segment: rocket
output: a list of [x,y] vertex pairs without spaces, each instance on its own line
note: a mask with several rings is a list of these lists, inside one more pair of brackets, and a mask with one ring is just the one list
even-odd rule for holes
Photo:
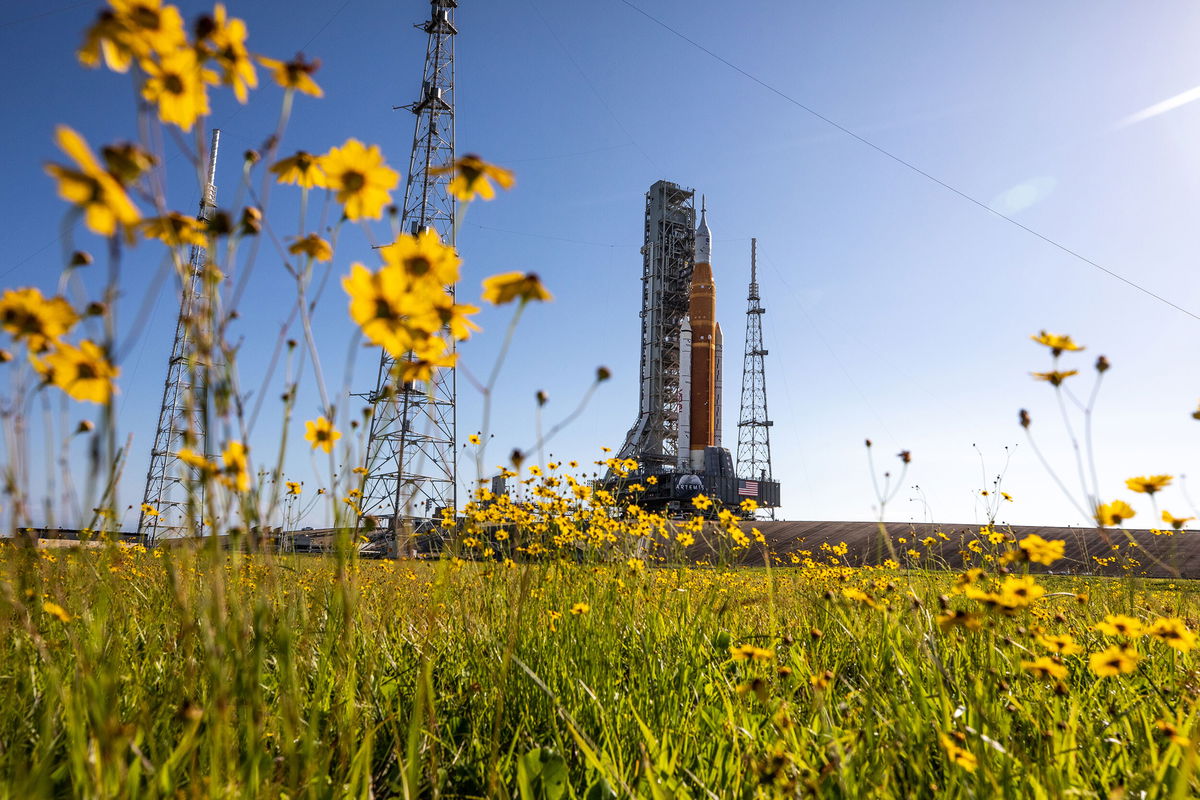
[[716,321],[715,306],[716,297],[711,258],[711,233],[706,220],[706,209],[702,198],[701,217],[695,235],[695,259],[689,293],[689,313],[681,344],[681,367],[686,366],[687,377],[683,384],[687,417],[688,465],[695,470],[703,470],[706,447],[720,446],[721,369],[723,344],[720,326]]

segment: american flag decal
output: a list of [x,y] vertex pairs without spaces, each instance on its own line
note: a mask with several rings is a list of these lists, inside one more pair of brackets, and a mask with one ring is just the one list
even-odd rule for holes
[[741,481],[738,491],[738,496],[744,496],[757,497],[759,493],[759,481]]

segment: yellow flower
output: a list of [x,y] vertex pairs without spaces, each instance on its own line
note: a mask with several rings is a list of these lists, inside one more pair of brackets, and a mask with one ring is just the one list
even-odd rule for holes
[[939,615],[936,622],[943,631],[948,631],[956,627],[962,627],[972,631],[978,631],[982,629],[983,618],[978,614],[962,610],[952,610]]
[[351,274],[342,280],[343,288],[350,297],[349,312],[352,319],[358,324],[369,341],[384,348],[395,358],[403,357],[414,344],[414,334],[408,323],[410,315],[421,308],[420,298],[411,293],[407,282],[400,270],[385,268],[373,273],[360,263],[351,265]]
[[305,439],[312,443],[312,449],[322,448],[326,453],[331,452],[336,441],[343,435],[334,429],[330,421],[322,415],[315,421],[311,420],[306,422],[306,430]]
[[110,173],[102,169],[83,138],[69,127],[61,125],[56,128],[56,141],[60,149],[75,161],[77,168],[66,167],[58,164],[47,164],[45,170],[58,180],[58,193],[61,198],[78,206],[85,211],[85,223],[90,230],[102,236],[113,236],[119,224],[128,230],[139,221],[140,215],[122,186]]
[[302,54],[298,54],[292,61],[286,62],[264,57],[258,57],[259,63],[266,68],[273,71],[273,78],[282,88],[295,90],[319,98],[323,96],[323,92],[311,77],[320,65],[320,60],[314,60],[306,63]]
[[34,368],[43,376],[47,383],[56,385],[74,399],[101,404],[108,403],[114,390],[113,380],[119,375],[119,369],[109,362],[103,350],[93,342],[84,339],[78,348],[64,342],[57,343],[47,354],[31,358]]
[[142,95],[145,100],[158,106],[158,118],[165,124],[173,124],[185,131],[190,131],[198,117],[208,115],[210,111],[206,85],[219,82],[217,74],[207,69],[199,62],[195,51],[189,48],[182,48],[162,57],[160,61],[143,61],[142,65],[148,76],[142,87]]
[[442,243],[439,234],[430,227],[415,235],[402,234],[393,243],[381,248],[380,253],[385,264],[400,270],[412,283],[429,282],[439,287],[448,286],[457,282],[459,278],[459,268],[461,261],[454,248]]
[[453,367],[456,361],[456,354],[448,351],[446,342],[435,336],[414,343],[406,357],[399,359],[396,363],[397,376],[401,382],[431,381],[435,370],[442,368]]
[[186,465],[203,473],[215,471],[215,466],[208,459],[189,448],[184,447],[176,453],[176,457]]
[[326,177],[321,168],[319,157],[303,151],[299,151],[293,155],[279,161],[270,167],[270,171],[278,176],[277,183],[298,185],[303,188],[311,188],[315,187],[324,188],[328,185]]
[[1031,534],[1020,541],[1019,545],[1026,555],[1029,561],[1046,565],[1050,565],[1064,556],[1065,541],[1061,540],[1048,541],[1037,535]]
[[299,238],[288,247],[288,252],[297,255],[304,254],[318,262],[330,262],[333,257],[333,250],[328,242],[315,233],[311,233],[304,237]]
[[481,440],[479,434],[471,434],[468,438],[469,443],[473,445],[481,445]]
[[201,220],[175,212],[171,212],[164,216],[150,218],[141,223],[142,232],[146,237],[160,240],[172,247],[181,247],[187,245],[206,246],[207,242],[205,234],[206,226]]
[[1036,342],[1049,347],[1052,351],[1053,355],[1058,356],[1064,351],[1080,351],[1086,348],[1074,343],[1070,336],[1066,335],[1051,334],[1043,330],[1039,335],[1030,337]]
[[1052,678],[1061,680],[1067,676],[1068,672],[1067,668],[1062,664],[1046,656],[1041,656],[1032,661],[1021,661],[1021,668],[1039,678]]
[[1195,647],[1196,639],[1196,634],[1187,628],[1186,624],[1181,620],[1176,618],[1158,618],[1145,629],[1145,634],[1159,639],[1173,648],[1187,653]]
[[73,619],[63,607],[50,601],[45,601],[42,607],[44,612],[53,616],[63,623],[68,623]]
[[1155,729],[1161,734],[1173,743],[1183,747],[1190,747],[1191,741],[1188,737],[1181,735],[1175,725],[1163,719],[1160,719],[1155,721]]
[[740,507],[743,512],[747,514],[751,514],[758,510],[758,503],[752,498],[746,498],[740,502]]
[[149,504],[145,503],[141,504],[141,512],[148,516],[155,517],[159,516],[159,511]]
[[97,66],[102,55],[108,69],[123,73],[127,71],[133,58],[146,59],[155,54],[166,55],[186,46],[186,37],[180,12],[174,5],[162,6],[161,0],[110,0],[110,8],[101,11],[96,21],[87,32],[85,41],[77,55],[81,63],[89,67]]
[[1094,653],[1089,656],[1091,670],[1098,676],[1107,677],[1130,673],[1135,671],[1140,657],[1135,651],[1118,645],[1114,645],[1101,652]]
[[1186,523],[1195,519],[1194,517],[1176,518],[1167,511],[1165,509],[1162,513],[1162,521],[1171,525],[1176,530],[1181,530]]
[[1045,593],[1044,587],[1038,585],[1034,577],[1028,575],[1019,577],[1009,575],[1000,587],[1001,603],[1013,607],[1022,607],[1030,604],[1042,597]]
[[1153,475],[1130,478],[1126,480],[1126,485],[1129,490],[1139,493],[1153,494],[1169,485],[1173,479],[1173,476],[1167,475]]
[[757,661],[768,661],[774,659],[775,653],[771,650],[760,648],[751,644],[743,644],[735,646],[730,646],[729,650],[732,660],[737,661],[744,661],[748,660]]
[[711,507],[713,503],[712,499],[702,493],[692,499],[692,505],[699,510],[705,510]]
[[481,330],[469,317],[479,312],[479,308],[472,305],[455,303],[450,295],[440,292],[429,292],[425,309],[411,317],[411,325],[418,330],[430,335],[443,331],[448,332],[451,338],[457,341],[468,340],[472,331]]
[[976,756],[960,746],[958,744],[952,736],[945,734],[940,734],[940,741],[948,756],[951,762],[959,766],[972,773],[976,771],[978,763]]
[[1101,504],[1098,508],[1096,514],[1096,519],[1099,524],[1106,527],[1120,525],[1123,521],[1131,518],[1135,515],[1135,511],[1127,504],[1123,501],[1118,500],[1108,504]]
[[1082,648],[1076,644],[1074,638],[1070,634],[1054,635],[1046,635],[1040,634],[1036,637],[1039,644],[1051,651],[1060,655],[1071,655],[1082,652]]
[[255,67],[245,46],[247,31],[244,21],[236,18],[228,18],[224,3],[216,3],[212,17],[202,17],[197,26],[199,42],[197,46],[206,54],[214,58],[222,70],[221,83],[232,86],[239,103],[247,103],[248,89],[257,87],[258,81]]
[[1107,615],[1104,621],[1096,624],[1095,629],[1103,634],[1111,636],[1121,636],[1133,638],[1142,635],[1144,627],[1140,619],[1124,615]]
[[574,615],[582,615],[587,613],[590,611],[590,607],[587,603],[581,602],[577,602],[570,608],[570,613]]
[[101,153],[108,171],[114,177],[123,185],[127,186],[134,183],[144,173],[153,167],[158,162],[155,157],[138,146],[127,142],[120,142],[101,147]]
[[1078,370],[1069,370],[1065,371],[1037,372],[1030,373],[1035,379],[1049,382],[1053,386],[1060,386],[1065,379],[1078,374]]
[[493,180],[506,190],[512,187],[515,182],[514,174],[509,170],[484,162],[478,155],[468,154],[450,164],[432,168],[429,172],[434,175],[454,174],[447,187],[447,191],[461,201],[468,202],[479,196],[486,200],[492,199],[495,195],[495,191],[489,179]]
[[501,306],[519,298],[522,305],[532,300],[548,301],[553,299],[535,273],[510,272],[488,277],[483,282],[483,300]]
[[299,482],[291,481],[286,481],[285,483],[288,495],[300,495],[302,491],[302,486]]
[[350,139],[340,148],[331,148],[320,160],[320,165],[327,178],[327,188],[336,192],[336,199],[343,204],[346,217],[351,220],[367,218],[378,219],[384,206],[392,201],[389,191],[397,185],[399,178],[398,173],[386,166],[378,146],[373,145],[368,148],[356,139]]
[[0,297],[0,327],[18,341],[24,340],[32,352],[40,352],[64,335],[75,325],[79,317],[67,301],[61,297],[45,298],[37,288],[7,289]]
[[220,479],[222,483],[233,490],[246,492],[250,487],[250,479],[247,460],[247,449],[244,444],[237,441],[229,441],[223,453],[223,474]]

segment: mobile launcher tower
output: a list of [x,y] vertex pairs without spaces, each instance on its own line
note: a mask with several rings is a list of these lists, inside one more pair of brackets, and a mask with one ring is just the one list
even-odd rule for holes
[[627,435],[618,457],[636,460],[639,468],[621,480],[611,474],[602,483],[620,495],[624,486],[639,484],[645,489],[636,496],[639,506],[669,513],[690,513],[692,499],[702,493],[715,500],[714,506],[735,508],[748,497],[762,508],[773,509],[780,504],[780,484],[770,478],[769,468],[754,475],[738,476],[729,450],[722,446],[722,384],[723,344],[721,328],[716,319],[716,300],[712,261],[712,239],[703,202],[697,227],[693,191],[661,179],[650,187],[646,197],[642,308],[639,417]]

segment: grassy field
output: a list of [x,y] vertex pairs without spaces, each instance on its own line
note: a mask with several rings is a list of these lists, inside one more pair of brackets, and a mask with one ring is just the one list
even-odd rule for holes
[[[1127,614],[1149,627],[1159,618],[1195,620],[1195,584],[1049,578],[1020,590],[1018,574],[1000,577],[843,568],[830,563],[771,571],[644,567],[639,560],[617,565],[378,562],[131,548],[51,552],[4,546],[0,617],[0,784],[4,797],[687,797],[787,797],[1194,796],[1200,789],[1192,731],[1200,686],[1189,634],[1174,637],[1164,625],[1117,636],[1104,619]],[[1122,643],[1138,655],[1106,660],[1090,656]]]

